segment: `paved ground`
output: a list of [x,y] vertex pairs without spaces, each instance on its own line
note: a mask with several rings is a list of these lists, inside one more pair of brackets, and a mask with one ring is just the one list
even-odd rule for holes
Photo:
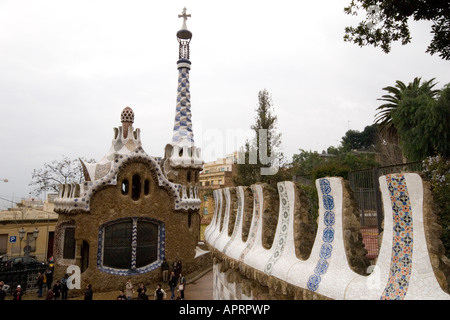
[[185,295],[186,300],[213,300],[213,272],[212,270],[197,280],[186,286]]

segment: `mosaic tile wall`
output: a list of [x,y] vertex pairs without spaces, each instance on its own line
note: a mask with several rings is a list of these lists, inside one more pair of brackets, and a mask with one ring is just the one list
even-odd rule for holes
[[[278,184],[278,193],[280,200],[280,208],[277,229],[272,247],[268,250],[262,247],[262,234],[261,209],[265,200],[259,184],[251,186],[254,204],[252,221],[248,238],[244,243],[241,236],[242,223],[236,218],[234,237],[229,237],[219,230],[220,219],[224,213],[224,228],[228,224],[229,210],[215,210],[215,217],[206,230],[208,245],[222,252],[222,256],[235,260],[239,267],[252,268],[262,273],[310,293],[333,299],[348,299],[352,300],[367,299],[439,299],[450,300],[450,295],[442,290],[433,272],[426,243],[423,221],[423,184],[419,175],[411,173],[380,176],[380,185],[385,213],[384,232],[377,263],[368,270],[370,274],[365,276],[357,274],[349,267],[344,245],[343,222],[343,182],[341,178],[327,178],[316,180],[316,186],[319,197],[319,223],[315,241],[309,259],[303,260],[296,257],[293,243],[294,205],[297,194],[292,182],[283,182]],[[243,297],[236,283],[228,283],[226,275],[215,268],[214,287],[216,300]],[[215,190],[215,198],[219,199],[221,190]],[[229,198],[225,197],[224,208],[228,207]],[[226,254],[223,249],[227,247]]]
[[179,67],[177,98],[176,110],[174,126],[173,131],[172,142],[176,143],[186,138],[188,142],[194,142],[193,136],[191,116],[190,88],[189,77],[189,67]]

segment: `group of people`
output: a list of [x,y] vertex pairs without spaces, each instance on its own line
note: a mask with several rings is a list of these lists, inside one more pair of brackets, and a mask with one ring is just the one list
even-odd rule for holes
[[[171,291],[171,300],[174,300],[177,292],[181,293],[176,299],[184,300],[185,296],[186,279],[182,274],[182,264],[181,260],[177,260],[173,262],[172,266],[172,270],[169,276],[170,266],[165,258],[161,266],[162,276],[162,280],[164,283],[168,283]],[[120,291],[118,297],[117,295],[117,300],[131,300],[135,292],[134,287],[130,279],[129,278],[125,285],[125,289]],[[157,286],[153,294],[153,300],[163,300],[167,298],[167,294],[163,288],[161,284],[157,284]],[[137,290],[137,300],[149,300],[149,295],[147,294],[147,290],[144,284],[140,283]]]
[[[67,300],[69,274],[66,274],[61,280],[57,280],[53,287],[53,272],[52,268],[48,268],[44,273],[38,273],[36,280],[38,291],[38,298],[42,298],[43,294],[43,289],[47,288],[46,300]],[[167,283],[171,291],[171,300],[184,300],[185,296],[186,279],[182,273],[182,263],[180,259],[173,262],[171,271],[168,261],[165,258],[161,266],[163,284]],[[131,279],[127,280],[124,290],[120,291],[117,300],[131,300],[135,292]],[[163,300],[167,298],[167,295],[161,284],[158,284],[152,295],[153,300]],[[137,300],[149,300],[149,296],[147,293],[147,289],[143,283],[139,283],[137,290]],[[93,295],[92,285],[88,284],[85,291],[84,300],[93,300]],[[21,300],[24,292],[19,284],[13,294],[13,300]],[[8,286],[0,281],[0,300],[4,300]],[[176,297],[177,291],[180,294]]]
[[162,267],[163,275],[163,281],[168,281],[169,286],[171,291],[171,300],[175,300],[175,292],[177,291],[181,294],[177,299],[184,300],[185,296],[186,279],[182,274],[182,264],[181,260],[177,260],[173,262],[172,267],[172,271],[168,279],[164,277],[164,272],[165,270],[167,275],[169,270],[167,263],[165,266],[164,262],[168,262],[164,259]]
[[[49,268],[43,273],[38,272],[36,279],[36,284],[38,289],[37,293],[37,297],[42,298],[44,286],[47,288],[46,300],[55,300],[59,299],[63,300],[67,300],[67,296],[68,290],[67,281],[69,277],[67,273],[61,280],[57,280],[52,288],[53,280],[53,272],[52,268]],[[24,292],[20,284],[12,291],[12,300],[22,300]],[[0,285],[0,300],[4,300],[7,292],[9,288],[9,285],[5,284],[1,280]]]
[[36,279],[36,283],[38,288],[38,298],[42,298],[43,290],[44,286],[48,287],[47,288],[46,300],[56,300],[60,299],[63,300],[67,300],[68,289],[68,285],[67,283],[69,276],[67,273],[61,280],[57,280],[52,288],[53,280],[53,270],[49,267],[44,274],[39,272]]
[[[125,286],[125,290],[121,290],[119,295],[116,300],[131,300],[134,293],[134,287],[130,279],[129,278]],[[138,286],[137,293],[138,293],[137,300],[149,300],[147,293],[147,289],[145,285],[141,282]]]
[[[131,300],[134,294],[134,287],[130,279],[129,278],[125,286],[125,290],[120,290],[120,292],[117,298],[117,300]],[[138,286],[137,293],[137,300],[149,300],[149,297],[147,293],[147,289],[145,285],[141,282]],[[154,299],[157,300],[162,300],[166,298],[166,294],[164,290],[162,289],[160,284],[158,284],[156,289],[154,293]]]

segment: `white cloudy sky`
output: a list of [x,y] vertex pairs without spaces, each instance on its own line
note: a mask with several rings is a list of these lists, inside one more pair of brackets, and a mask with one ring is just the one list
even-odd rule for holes
[[[348,129],[361,130],[372,123],[383,87],[394,84],[397,79],[409,83],[416,75],[426,79],[437,78],[439,88],[450,81],[449,63],[424,53],[431,38],[429,24],[413,22],[411,26],[413,41],[409,46],[394,45],[391,53],[387,55],[372,47],[361,48],[343,41],[344,27],[355,24],[364,17],[350,17],[342,12],[350,0],[300,1],[233,0],[223,1],[200,0],[137,1],[0,0],[0,138],[0,179],[9,179],[8,183],[0,182],[0,197],[18,200],[29,195],[31,172],[45,163],[66,155],[72,158],[82,157],[99,159],[108,151],[113,135],[113,127],[120,126],[120,112],[127,105],[135,111],[135,127],[141,128],[143,147],[151,155],[162,156],[165,144],[170,141],[176,102],[178,44],[175,36],[183,21],[177,16],[185,5],[192,17],[187,24],[193,35],[191,46],[192,69],[190,75],[194,135],[197,143],[204,151],[204,160],[210,161],[236,149],[239,145],[230,142],[252,125],[259,91],[266,88],[272,95],[285,154],[289,158],[300,149],[321,151],[331,145],[337,146]],[[9,203],[0,202],[0,209],[7,207]]]

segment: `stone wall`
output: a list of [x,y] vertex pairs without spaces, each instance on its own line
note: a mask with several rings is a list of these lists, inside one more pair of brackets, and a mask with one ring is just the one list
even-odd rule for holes
[[[360,230],[359,213],[348,183],[340,178],[326,178],[315,181],[319,199],[319,214],[317,231],[312,225],[307,213],[307,199],[292,182],[282,182],[277,184],[277,192],[264,185],[252,185],[253,212],[250,224],[248,215],[244,214],[245,193],[243,187],[234,188],[240,194],[232,236],[222,230],[229,227],[230,205],[229,188],[215,191],[216,208],[212,222],[205,232],[205,238],[214,258],[214,299],[450,299],[448,292],[448,266],[439,237],[439,223],[433,212],[428,188],[417,174],[395,174],[380,177],[380,186],[383,197],[385,218],[379,258],[374,266],[369,266]],[[278,207],[276,224],[263,221],[275,202]],[[242,236],[243,226],[251,224],[246,240]],[[267,241],[273,234],[273,243],[267,248]]]

